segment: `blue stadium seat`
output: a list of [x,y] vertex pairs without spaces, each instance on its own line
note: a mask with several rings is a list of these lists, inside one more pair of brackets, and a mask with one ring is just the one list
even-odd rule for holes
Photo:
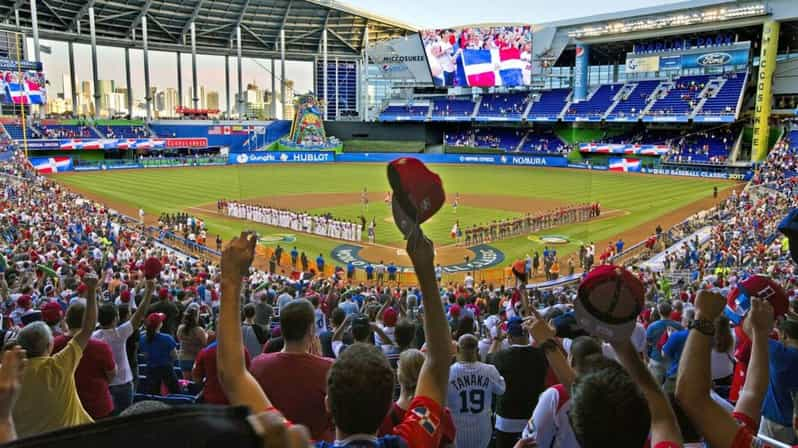
[[423,121],[425,120],[430,107],[429,105],[389,105],[380,113],[379,120],[382,121]]
[[[648,102],[648,97],[654,92],[661,82],[660,80],[635,81],[636,86],[629,95],[621,99],[614,109],[610,113],[616,117],[626,117],[630,116],[637,117],[645,108]],[[633,84],[631,82],[627,84]]]
[[478,111],[477,119],[482,118],[501,118],[509,121],[520,120],[530,100],[528,93],[513,93],[511,94],[489,94],[483,96]]
[[657,99],[648,113],[648,115],[670,116],[686,116],[690,114],[698,103],[700,94],[711,77],[707,75],[701,75],[699,76],[683,76],[673,80],[674,86],[662,97]]
[[614,101],[614,98],[623,86],[623,84],[606,84],[598,87],[588,100],[571,104],[566,114],[566,119],[584,118],[597,120],[602,118]]
[[746,73],[730,73],[725,76],[725,81],[720,90],[706,100],[702,106],[699,115],[735,115],[744,89],[746,78]]
[[469,99],[437,99],[433,101],[432,119],[453,119],[459,121],[466,121],[470,119],[475,107],[475,103]]
[[547,121],[556,121],[564,106],[565,108],[566,100],[570,93],[570,89],[566,88],[559,88],[541,92],[539,101],[533,103],[527,117],[527,121],[534,121],[538,120]]

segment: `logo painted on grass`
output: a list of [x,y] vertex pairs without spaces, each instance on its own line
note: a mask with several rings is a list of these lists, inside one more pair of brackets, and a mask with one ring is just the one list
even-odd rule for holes
[[564,235],[529,235],[528,238],[531,241],[543,244],[560,245],[567,244],[571,242],[570,238]]
[[280,233],[278,234],[270,234],[261,236],[258,241],[262,244],[266,245],[283,244],[288,244],[292,243],[296,241],[296,236],[292,234],[284,234]]
[[[449,273],[465,272],[493,267],[502,263],[505,259],[504,253],[500,250],[494,247],[486,245],[479,245],[467,249],[473,253],[468,262],[456,264],[441,266],[444,272]],[[369,263],[376,264],[380,260],[367,260],[360,256],[360,252],[363,247],[347,244],[336,246],[331,253],[333,259],[340,263],[345,264],[352,262],[357,269],[364,269]],[[414,272],[411,266],[397,266],[401,272]]]

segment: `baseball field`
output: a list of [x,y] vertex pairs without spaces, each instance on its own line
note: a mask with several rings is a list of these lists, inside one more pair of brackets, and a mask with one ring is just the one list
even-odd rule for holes
[[[205,220],[209,230],[208,241],[212,242],[219,233],[225,241],[243,229],[254,229],[261,235],[263,244],[280,244],[284,247],[295,246],[312,260],[319,254],[341,265],[348,255],[373,262],[394,261],[402,267],[408,264],[401,235],[392,222],[390,207],[383,201],[389,188],[384,164],[318,164],[314,165],[276,165],[134,170],[65,174],[55,177],[62,184],[123,213],[133,216],[142,207],[147,222],[154,224],[161,212],[185,212]],[[541,251],[547,242],[556,241],[559,254],[566,255],[577,250],[581,242],[595,242],[599,248],[621,237],[628,246],[644,239],[660,224],[664,228],[714,204],[713,187],[717,187],[722,198],[737,184],[729,181],[563,169],[481,166],[431,165],[442,178],[447,195],[446,205],[422,228],[436,242],[439,263],[448,266],[479,258],[480,252],[487,247],[494,251],[493,265],[505,264],[536,250]],[[330,213],[336,218],[358,221],[361,215],[376,222],[376,244],[354,244],[226,217],[217,214],[216,201],[221,199],[240,200],[315,214]],[[562,226],[531,235],[523,235],[473,248],[455,247],[449,232],[457,220],[463,228],[573,204],[601,203],[602,215],[587,222]],[[366,209],[361,199],[364,188],[368,191],[369,203]],[[461,199],[456,210],[452,205],[455,194]]]

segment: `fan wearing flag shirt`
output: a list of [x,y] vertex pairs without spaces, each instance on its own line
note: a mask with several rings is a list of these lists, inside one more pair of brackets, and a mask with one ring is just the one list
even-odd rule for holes
[[[441,437],[442,407],[445,401],[450,357],[450,337],[434,273],[434,246],[419,230],[408,238],[407,251],[413,263],[421,288],[425,312],[424,327],[427,341],[427,355],[421,370],[415,396],[402,422],[394,428],[395,436],[384,436],[378,441],[384,446],[406,446],[413,448],[437,446]],[[327,385],[326,406],[332,414],[336,429],[336,445],[320,441],[316,446],[322,448],[373,444],[378,442],[375,435],[391,404],[394,385],[394,374],[387,360],[377,348],[366,344],[354,344],[345,351],[330,370]],[[245,405],[255,412],[262,412],[258,419],[265,423],[283,420],[254,378],[246,369],[238,319],[243,276],[248,274],[257,241],[252,233],[244,232],[222,252],[222,297],[219,321],[219,345],[217,354],[220,382],[232,405]],[[305,431],[297,426],[288,427],[264,423],[262,434],[269,441],[276,439],[269,446],[307,446]]]

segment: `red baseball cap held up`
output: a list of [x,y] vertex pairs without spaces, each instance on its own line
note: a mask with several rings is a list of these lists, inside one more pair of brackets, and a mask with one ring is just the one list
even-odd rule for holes
[[610,265],[603,265],[592,270],[580,284],[575,309],[576,318],[579,325],[590,334],[611,342],[616,341],[629,340],[636,324],[636,319],[644,306],[644,287],[638,278],[626,269]]
[[440,177],[425,166],[423,162],[415,158],[403,157],[389,163],[387,171],[389,182],[394,192],[392,207],[395,222],[406,237],[422,223],[434,215],[442,206],[445,200],[445,195]]

